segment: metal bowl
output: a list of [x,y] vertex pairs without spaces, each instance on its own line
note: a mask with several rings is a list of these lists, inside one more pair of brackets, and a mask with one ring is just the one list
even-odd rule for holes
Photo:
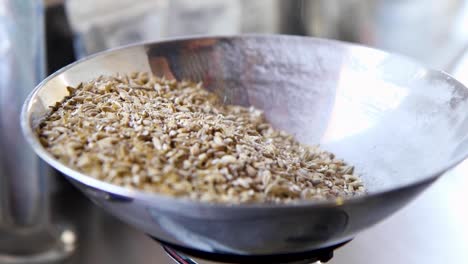
[[[110,213],[161,241],[187,248],[206,252],[245,255],[259,255],[303,252],[336,245],[348,240],[398,210],[445,172],[468,157],[468,90],[460,83],[443,72],[429,70],[406,58],[361,46],[323,39],[275,35],[246,35],[242,36],[187,38],[135,45],[101,53],[70,65],[55,73],[39,84],[26,100],[21,117],[23,133],[37,154],[48,163],[63,173],[92,200]],[[344,203],[303,201],[287,205],[265,204],[231,205],[204,203],[122,188],[94,179],[60,163],[42,147],[34,131],[35,127],[51,106],[68,94],[65,86],[73,86],[101,75],[127,72],[148,71],[167,78],[186,79],[203,82],[207,88],[217,93],[228,103],[254,106],[264,110],[268,119],[277,127],[292,133],[303,143],[317,144],[355,165],[365,182],[369,192],[364,196],[348,199]]]

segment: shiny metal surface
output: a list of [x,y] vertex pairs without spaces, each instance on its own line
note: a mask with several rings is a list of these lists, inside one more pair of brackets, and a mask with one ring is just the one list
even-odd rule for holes
[[[43,25],[42,10],[36,7],[38,1],[33,0],[24,2],[9,1],[1,3],[0,35],[3,40],[0,46],[0,68],[2,75],[0,87],[0,146],[2,150],[0,154],[0,180],[1,184],[0,221],[0,227],[5,225],[15,228],[26,228],[37,225],[43,221],[45,205],[42,201],[45,197],[42,193],[38,165],[38,159],[24,139],[18,134],[20,130],[19,116],[23,102],[34,86],[45,77]],[[27,163],[31,166],[23,166]]]
[[[468,160],[465,161],[449,172],[422,195],[408,206],[380,224],[362,233],[347,246],[337,251],[334,258],[329,264],[336,264],[345,263],[349,264],[372,263],[388,264],[401,263],[427,264],[450,263],[468,263],[468,227],[464,224],[468,222],[468,207],[463,204],[468,198],[468,176]],[[465,52],[460,55],[449,71],[458,80],[467,86],[468,80],[466,74],[468,67],[468,47]]]
[[[339,42],[302,37],[250,36],[186,39],[139,45],[103,53],[71,65],[51,76],[39,85],[27,100],[23,109],[22,122],[24,134],[36,152],[47,162],[62,172],[93,201],[124,221],[151,235],[168,242],[209,252],[226,252],[238,254],[263,254],[297,252],[318,248],[343,242],[395,212],[413,198],[447,170],[467,157],[468,93],[465,87],[444,73],[426,69],[407,59],[371,49]],[[220,93],[227,103],[251,104],[264,110],[268,119],[276,126],[295,134],[299,140],[308,143],[321,143],[323,147],[355,164],[368,186],[369,194],[363,197],[348,200],[343,204],[305,202],[294,205],[268,205],[262,204],[238,206],[215,205],[170,198],[121,188],[87,177],[59,163],[42,148],[32,130],[49,106],[63,98],[67,93],[65,87],[100,75],[138,70],[150,71],[169,78],[202,80],[208,88]]]
[[0,71],[2,78],[0,78],[0,263],[41,263],[59,259],[68,255],[69,251],[63,247],[60,238],[60,231],[51,226],[49,220],[48,179],[40,168],[40,161],[24,138],[20,134],[20,123],[19,118],[23,102],[32,89],[45,75],[44,25],[42,4],[42,0],[31,0],[27,1],[0,1]]

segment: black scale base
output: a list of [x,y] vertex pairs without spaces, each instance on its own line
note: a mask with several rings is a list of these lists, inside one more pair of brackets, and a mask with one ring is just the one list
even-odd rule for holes
[[[221,253],[216,253],[206,252],[194,249],[179,246],[152,238],[161,244],[169,256],[180,264],[197,264],[188,257],[190,256],[210,261],[226,263],[257,264],[261,263],[276,264],[299,263],[313,263],[318,261],[327,262],[333,257],[334,250],[349,242],[349,241],[325,248],[304,252],[285,254],[263,255],[240,255]],[[181,254],[185,254],[188,256],[185,256]]]

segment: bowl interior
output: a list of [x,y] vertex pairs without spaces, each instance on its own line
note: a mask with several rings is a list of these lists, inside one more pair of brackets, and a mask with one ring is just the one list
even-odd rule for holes
[[405,58],[371,49],[333,41],[299,37],[273,36],[246,36],[247,37],[206,38],[179,40],[133,46],[100,54],[69,66],[53,75],[40,84],[27,102],[24,117],[29,127],[34,127],[47,112],[49,107],[67,95],[66,86],[76,86],[80,83],[102,75],[138,71],[146,71],[168,78],[184,79],[204,82],[206,88],[215,92],[228,104],[252,105],[265,111],[266,116],[276,127],[294,134],[300,141],[310,144],[318,144],[354,165],[363,178],[370,193],[399,187],[428,178],[468,156],[468,92],[460,83],[443,73],[429,70]]

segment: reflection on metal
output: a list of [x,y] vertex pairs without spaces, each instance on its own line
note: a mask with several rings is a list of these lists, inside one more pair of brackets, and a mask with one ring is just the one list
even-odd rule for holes
[[163,248],[165,251],[176,263],[181,264],[196,264],[198,263],[180,253],[174,250],[169,247],[165,246],[163,246]]

